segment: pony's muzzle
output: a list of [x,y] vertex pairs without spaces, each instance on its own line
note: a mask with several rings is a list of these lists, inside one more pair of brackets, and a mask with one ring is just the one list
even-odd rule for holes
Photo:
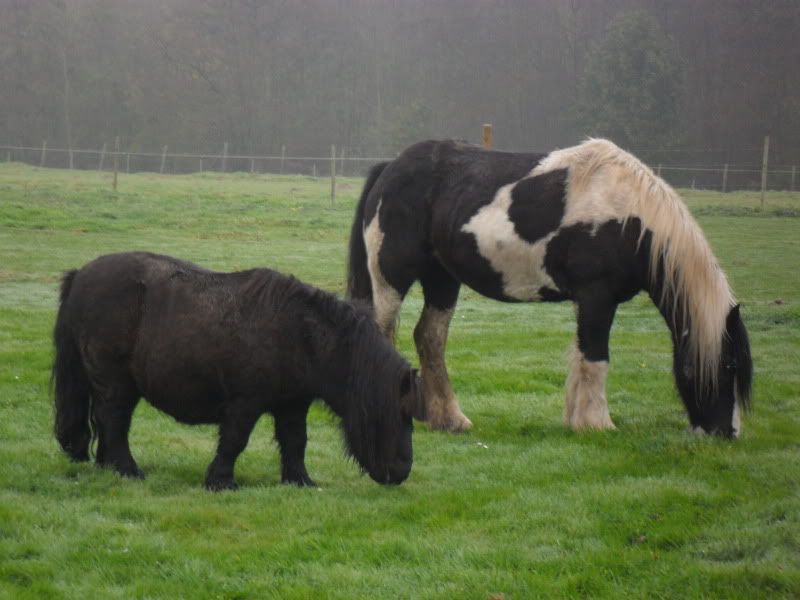
[[408,477],[411,471],[412,461],[397,461],[387,467],[384,472],[367,471],[371,478],[376,482],[383,485],[398,485],[404,482]]

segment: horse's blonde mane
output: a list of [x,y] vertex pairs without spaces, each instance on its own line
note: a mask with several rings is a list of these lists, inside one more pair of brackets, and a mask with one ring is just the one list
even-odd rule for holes
[[[577,146],[555,151],[543,159],[534,171],[534,175],[559,168],[568,168],[567,191],[567,218],[571,210],[570,203],[592,204],[591,212],[600,218],[615,216],[624,223],[630,218],[639,218],[642,224],[642,237],[646,229],[651,232],[649,274],[652,285],[659,274],[659,263],[663,265],[663,284],[658,305],[674,318],[680,310],[683,324],[688,323],[688,352],[697,369],[698,385],[715,385],[727,315],[735,300],[726,278],[699,226],[678,194],[646,165],[611,142],[603,139],[590,139]],[[584,217],[590,214],[576,205],[572,210]]]

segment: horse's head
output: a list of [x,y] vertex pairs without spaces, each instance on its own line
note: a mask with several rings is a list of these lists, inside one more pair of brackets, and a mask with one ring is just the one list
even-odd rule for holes
[[741,430],[741,411],[748,408],[752,381],[752,365],[749,342],[746,330],[740,316],[739,306],[737,305],[730,310],[726,320],[726,329],[722,339],[720,358],[716,370],[715,381],[704,385],[698,383],[696,376],[697,370],[686,354],[679,352],[676,357],[675,372],[677,385],[685,403],[692,428],[695,432],[715,434],[728,438],[737,438]]
[[355,405],[344,415],[344,431],[348,450],[362,468],[375,482],[383,484],[400,484],[407,478],[411,470],[413,458],[412,441],[413,424],[412,417],[423,418],[424,414],[416,370],[408,368],[399,378],[395,378],[386,385],[382,385],[382,397],[375,397],[367,404]]

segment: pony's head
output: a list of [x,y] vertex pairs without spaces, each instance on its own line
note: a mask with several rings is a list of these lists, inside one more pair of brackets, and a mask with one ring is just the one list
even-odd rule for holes
[[698,368],[685,344],[676,343],[674,368],[675,380],[687,410],[691,426],[697,432],[715,434],[728,438],[737,438],[741,430],[740,413],[749,408],[752,379],[752,362],[748,336],[740,315],[739,305],[735,305],[728,313],[714,380],[707,383],[700,383],[698,376]]
[[382,335],[370,318],[359,324],[360,334],[356,336],[355,349],[351,363],[346,402],[342,414],[342,425],[347,451],[373,480],[382,484],[400,484],[407,478],[411,470],[413,457],[412,446],[413,418],[424,419],[424,411],[418,375]]

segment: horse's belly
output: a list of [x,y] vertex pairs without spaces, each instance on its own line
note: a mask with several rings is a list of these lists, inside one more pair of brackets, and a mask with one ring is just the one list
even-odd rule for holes
[[179,422],[190,424],[200,424],[219,423],[224,415],[225,403],[224,394],[213,385],[199,379],[193,380],[183,376],[169,376],[165,379],[148,382],[143,396],[153,406],[169,415]]

